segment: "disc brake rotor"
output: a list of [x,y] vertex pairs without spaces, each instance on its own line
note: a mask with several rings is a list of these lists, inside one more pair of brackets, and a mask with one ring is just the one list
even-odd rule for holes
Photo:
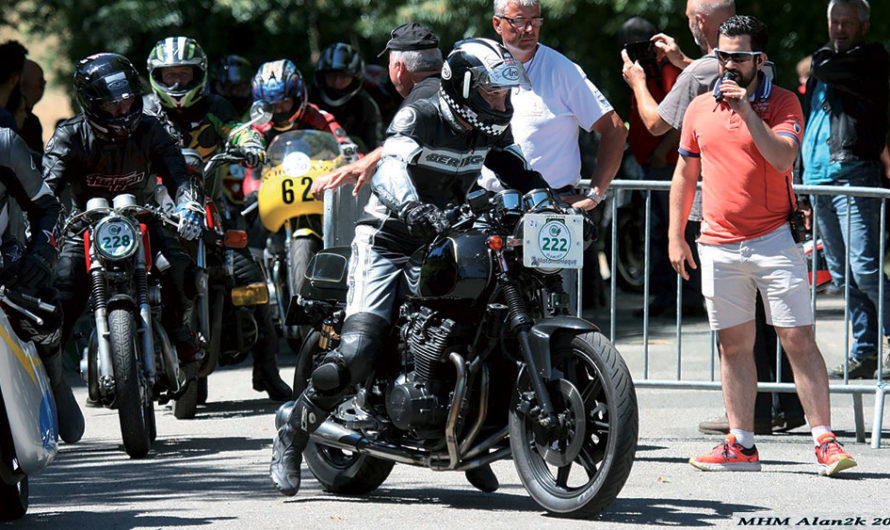
[[564,416],[566,425],[563,434],[557,437],[552,434],[541,436],[541,431],[536,429],[535,442],[538,452],[547,463],[559,467],[563,467],[573,462],[577,457],[585,440],[586,426],[584,404],[580,393],[572,383],[565,379],[560,379],[558,383],[558,394],[562,399],[553,399],[557,403],[561,401],[561,408],[554,403],[556,407],[555,414]]

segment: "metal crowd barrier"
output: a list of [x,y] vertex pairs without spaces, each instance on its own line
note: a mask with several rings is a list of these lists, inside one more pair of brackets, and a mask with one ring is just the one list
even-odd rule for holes
[[[642,388],[659,388],[721,390],[721,383],[715,376],[718,359],[715,332],[710,331],[710,377],[706,380],[683,379],[683,351],[682,278],[677,274],[675,374],[674,379],[650,379],[649,374],[649,319],[650,259],[652,192],[667,192],[670,188],[670,181],[616,180],[609,185],[613,195],[618,190],[643,192],[645,196],[645,248],[643,298],[643,330],[642,375],[634,378],[635,386]],[[846,310],[849,300],[849,285],[844,285],[844,383],[828,385],[831,393],[851,394],[853,398],[856,439],[860,442],[866,441],[862,408],[862,394],[874,394],[875,399],[871,441],[871,447],[880,448],[885,394],[888,390],[887,382],[880,378],[884,357],[882,319],[884,311],[890,309],[883,307],[884,281],[879,283],[878,332],[878,378],[875,384],[851,384],[848,378],[848,355],[850,343],[850,328],[849,315]],[[610,317],[609,338],[616,337],[617,303],[618,203],[613,200],[606,206],[611,207],[611,242]],[[853,196],[871,197],[879,199],[890,199],[890,190],[866,187],[816,186],[794,186],[795,192],[803,194],[846,196],[848,209]],[[758,390],[772,392],[797,392],[794,383],[781,383],[781,352],[777,343],[776,382],[758,382]],[[882,201],[880,212],[880,271],[884,272],[886,201]],[[814,313],[816,309],[816,289],[817,251],[811,253],[812,265],[811,302]],[[818,241],[817,223],[818,211],[817,205],[813,204],[812,242]],[[576,313],[580,315],[580,302],[583,289],[582,278],[579,274],[577,288],[579,304]],[[845,265],[845,278],[850,278],[850,252],[848,244]],[[844,229],[849,241],[850,224],[848,215],[848,223]],[[581,181],[581,187],[589,187],[589,180]]]

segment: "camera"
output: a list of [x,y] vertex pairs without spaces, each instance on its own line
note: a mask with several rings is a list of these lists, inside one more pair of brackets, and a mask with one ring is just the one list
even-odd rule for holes
[[646,72],[648,78],[657,77],[657,57],[655,43],[651,41],[643,41],[629,42],[624,44],[623,49],[626,51],[631,62],[638,62]]

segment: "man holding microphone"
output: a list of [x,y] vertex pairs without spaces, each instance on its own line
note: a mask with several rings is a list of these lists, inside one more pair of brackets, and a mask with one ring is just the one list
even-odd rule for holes
[[760,72],[766,59],[767,32],[764,24],[752,16],[733,16],[720,25],[717,54],[722,79],[713,93],[700,95],[689,105],[681,128],[680,157],[673,177],[670,198],[669,255],[673,268],[686,279],[688,266],[696,268],[684,231],[696,184],[701,175],[703,193],[701,235],[697,241],[702,267],[702,288],[712,329],[718,332],[721,345],[721,377],[730,430],[726,440],[710,453],[690,458],[690,465],[705,471],[760,471],[759,457],[754,441],[754,406],[757,376],[753,357],[755,300],[758,289],[765,300],[767,322],[774,326],[791,362],[798,390],[812,432],[820,475],[829,475],[857,465],[831,432],[829,394],[825,363],[815,341],[805,260],[795,244],[788,222],[794,206],[790,175],[803,133],[803,116],[797,97],[791,92],[775,86]]

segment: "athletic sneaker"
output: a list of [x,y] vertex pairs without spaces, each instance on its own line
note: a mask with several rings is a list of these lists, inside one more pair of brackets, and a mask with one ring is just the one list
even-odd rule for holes
[[845,451],[837,440],[833,433],[829,432],[822,435],[818,438],[819,445],[815,449],[816,456],[819,466],[819,475],[826,476],[831,476],[843,470],[855,467],[857,464],[850,454]]
[[716,446],[710,453],[690,458],[689,463],[694,467],[703,471],[760,471],[761,467],[756,446],[746,449],[740,444],[736,442],[735,436],[731,434],[726,436],[724,442]]

